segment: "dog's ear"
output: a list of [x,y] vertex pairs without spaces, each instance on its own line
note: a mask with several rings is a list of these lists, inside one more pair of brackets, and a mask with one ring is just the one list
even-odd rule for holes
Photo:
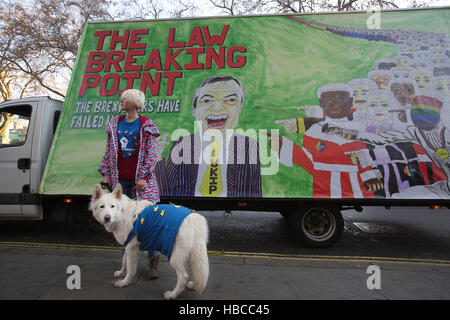
[[94,190],[91,200],[94,201],[98,200],[102,195],[103,197],[103,192],[99,184],[96,184],[94,188]]
[[115,188],[113,192],[112,193],[116,199],[121,200],[122,196],[122,187],[120,183],[118,183]]

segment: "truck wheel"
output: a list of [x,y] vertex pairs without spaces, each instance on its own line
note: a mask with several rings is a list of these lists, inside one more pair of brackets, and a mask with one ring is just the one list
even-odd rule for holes
[[313,206],[307,206],[291,213],[288,218],[289,225],[295,237],[310,247],[329,247],[339,240],[342,234],[344,225],[343,217],[337,207],[331,206]]

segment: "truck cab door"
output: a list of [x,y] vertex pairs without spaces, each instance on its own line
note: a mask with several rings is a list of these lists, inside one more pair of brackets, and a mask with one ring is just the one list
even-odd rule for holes
[[19,104],[17,105],[7,105],[0,109],[0,218],[15,217],[22,216],[22,206],[24,195],[30,192],[30,174],[31,162],[32,140],[32,127],[33,106],[30,104]]

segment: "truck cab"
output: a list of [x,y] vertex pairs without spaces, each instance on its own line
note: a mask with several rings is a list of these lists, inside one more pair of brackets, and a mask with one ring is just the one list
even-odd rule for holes
[[43,213],[39,191],[39,187],[63,105],[62,101],[55,100],[49,97],[34,97],[22,99],[11,100],[0,103],[0,175],[2,182],[0,186],[0,219],[42,219]]

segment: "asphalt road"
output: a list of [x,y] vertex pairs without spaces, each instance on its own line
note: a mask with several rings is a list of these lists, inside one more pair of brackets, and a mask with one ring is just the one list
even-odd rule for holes
[[[207,299],[217,300],[226,299],[250,300],[283,299],[293,300],[304,299],[450,299],[450,213],[448,209],[434,210],[414,208],[386,210],[378,208],[365,208],[364,212],[344,211],[345,229],[341,240],[330,248],[314,249],[295,242],[289,234],[288,226],[279,213],[267,212],[235,212],[227,216],[220,212],[201,212],[208,220],[210,231],[210,242],[208,246],[211,273],[205,293],[201,297],[192,292],[185,292],[181,298],[190,300]],[[164,256],[161,264],[162,276],[150,284],[146,277],[146,259],[141,259],[136,283],[126,289],[118,289],[111,286],[112,273],[120,264],[121,249],[110,234],[99,224],[82,225],[23,221],[1,221],[0,226],[0,273],[9,276],[0,278],[0,299],[162,299],[162,293],[175,283],[175,275]],[[67,290],[67,266],[77,264],[82,270],[82,290]],[[369,276],[367,268],[372,265],[380,266],[382,289],[369,290],[366,282]]]
[[[433,210],[425,208],[400,207],[389,210],[378,207],[365,207],[363,212],[359,213],[352,210],[344,211],[345,228],[341,240],[330,248],[309,248],[301,243],[296,242],[290,234],[286,221],[277,212],[257,212],[235,211],[228,215],[220,211],[205,211],[199,212],[207,218],[210,230],[209,251],[229,251],[240,252],[309,255],[392,257],[407,258],[450,259],[450,209]],[[102,226],[96,223],[85,225],[23,221],[0,221],[0,241],[21,241],[25,242],[117,246],[112,234],[106,232]]]

